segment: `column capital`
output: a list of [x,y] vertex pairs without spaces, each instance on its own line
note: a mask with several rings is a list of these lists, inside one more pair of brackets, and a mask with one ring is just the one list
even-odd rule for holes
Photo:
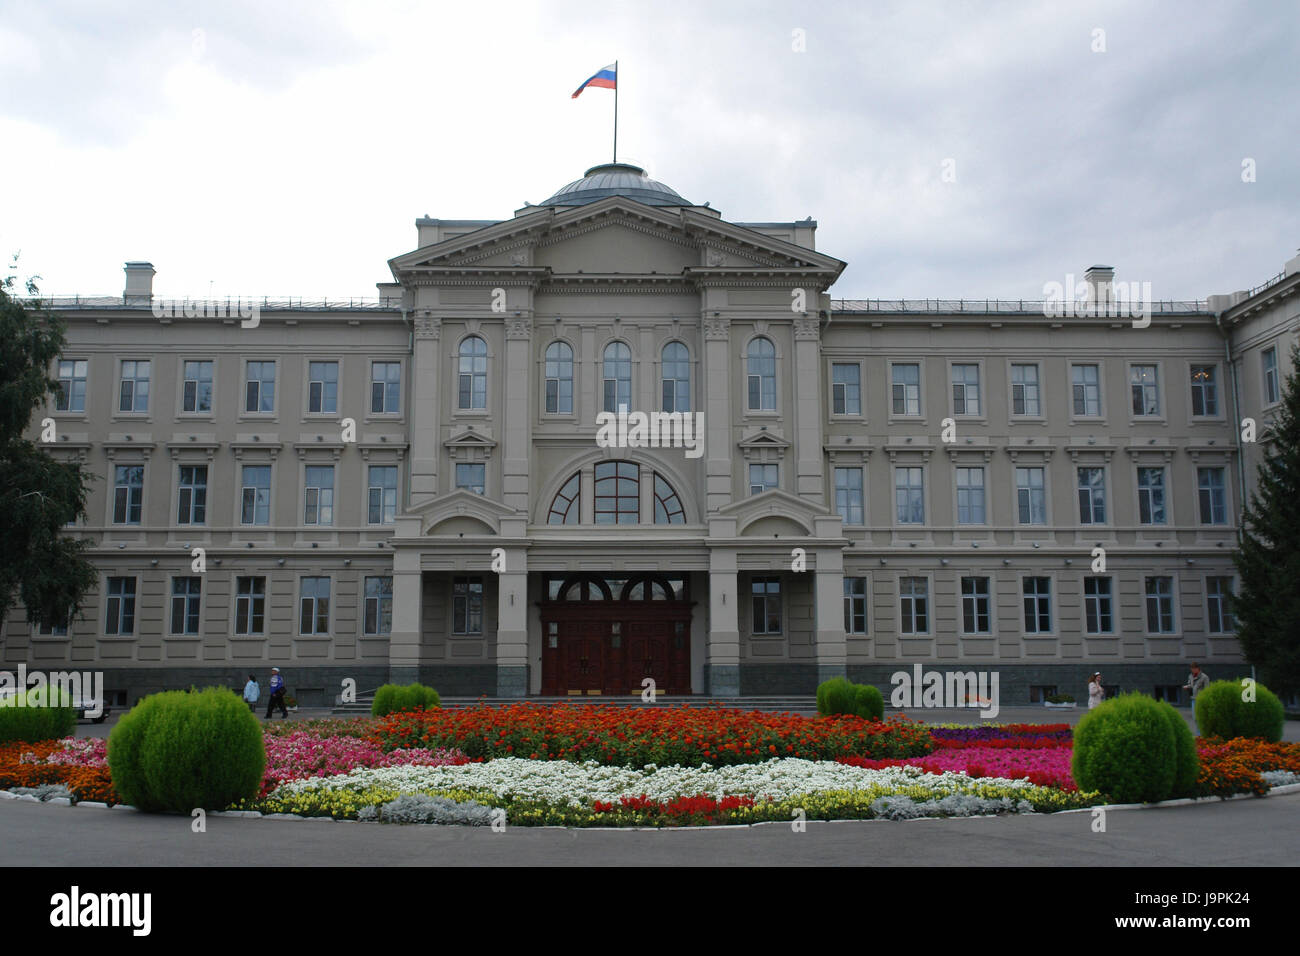
[[794,329],[794,336],[796,340],[816,340],[820,338],[820,320],[814,312],[806,315],[796,316],[793,323]]
[[419,310],[415,313],[414,326],[416,339],[439,340],[442,321],[440,317],[436,316],[432,310]]
[[508,317],[505,322],[507,340],[529,340],[532,335],[532,317],[525,315]]
[[703,322],[704,337],[706,341],[728,341],[730,337],[730,318],[717,315],[704,317]]

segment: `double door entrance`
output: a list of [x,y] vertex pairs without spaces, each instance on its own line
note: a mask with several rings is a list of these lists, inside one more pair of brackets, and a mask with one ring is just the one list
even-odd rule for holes
[[658,693],[690,694],[690,629],[691,603],[685,600],[621,600],[612,594],[587,601],[581,588],[572,600],[548,600],[540,603],[543,634],[542,667],[542,695],[581,696],[641,694],[649,677]]

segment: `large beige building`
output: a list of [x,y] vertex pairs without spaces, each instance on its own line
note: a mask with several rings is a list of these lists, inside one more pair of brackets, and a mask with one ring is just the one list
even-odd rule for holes
[[[278,664],[303,704],[330,702],[349,677],[362,689],[415,677],[449,695],[623,695],[653,679],[661,692],[724,695],[807,693],[834,673],[883,686],[899,669],[998,670],[1003,704],[1080,691],[1094,669],[1112,686],[1171,694],[1194,657],[1215,677],[1245,670],[1224,598],[1235,587],[1231,553],[1260,444],[1243,443],[1239,419],[1254,418],[1263,441],[1300,324],[1300,257],[1262,288],[1203,301],[1153,303],[1148,326],[1107,309],[1113,271],[1089,269],[1092,308],[1067,316],[1037,302],[832,300],[844,263],[814,249],[815,222],[732,223],[627,165],[605,165],[504,221],[417,220],[417,249],[392,259],[377,301],[258,300],[258,316],[187,314],[152,297],[153,266],[130,262],[122,297],[55,300],[70,342],[56,373],[65,390],[44,416],[55,421],[54,453],[79,459],[97,476],[86,522],[68,530],[91,541],[100,584],[68,628],[41,633],[18,611],[3,622],[3,667],[102,669],[119,706],[160,687],[241,682]],[[623,409],[701,423],[698,447],[612,447],[598,441],[598,415]]]

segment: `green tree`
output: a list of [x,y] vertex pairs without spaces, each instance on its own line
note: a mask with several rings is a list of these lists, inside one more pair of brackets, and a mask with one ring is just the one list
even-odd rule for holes
[[1237,635],[1246,657],[1256,667],[1260,681],[1285,696],[1300,690],[1300,381],[1295,370],[1300,369],[1300,347],[1292,346],[1292,372],[1287,375],[1281,405],[1270,431],[1270,439],[1257,470],[1256,487],[1243,514],[1242,530],[1234,560],[1240,576],[1239,594],[1230,602],[1237,620]]
[[[23,436],[35,410],[60,389],[58,381],[50,377],[50,370],[65,344],[65,325],[37,301],[24,302],[12,295],[16,279],[12,272],[0,281],[0,620],[19,601],[25,606],[29,621],[44,626],[62,626],[78,610],[84,594],[94,586],[97,574],[85,555],[88,544],[61,533],[67,522],[84,517],[89,480],[78,464],[56,461],[44,448]],[[25,282],[27,294],[34,297],[38,292],[34,276]]]

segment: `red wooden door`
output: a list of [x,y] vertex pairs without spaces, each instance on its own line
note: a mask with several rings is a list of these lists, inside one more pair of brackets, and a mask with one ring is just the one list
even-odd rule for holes
[[631,621],[628,626],[629,635],[625,669],[625,680],[628,692],[640,692],[643,688],[642,681],[647,678],[654,679],[656,691],[662,693],[671,693],[670,687],[675,683],[670,652],[671,622],[659,620]]
[[559,661],[560,685],[557,689],[562,694],[583,693],[603,691],[605,663],[604,664],[607,625],[591,621],[560,622],[559,631]]

